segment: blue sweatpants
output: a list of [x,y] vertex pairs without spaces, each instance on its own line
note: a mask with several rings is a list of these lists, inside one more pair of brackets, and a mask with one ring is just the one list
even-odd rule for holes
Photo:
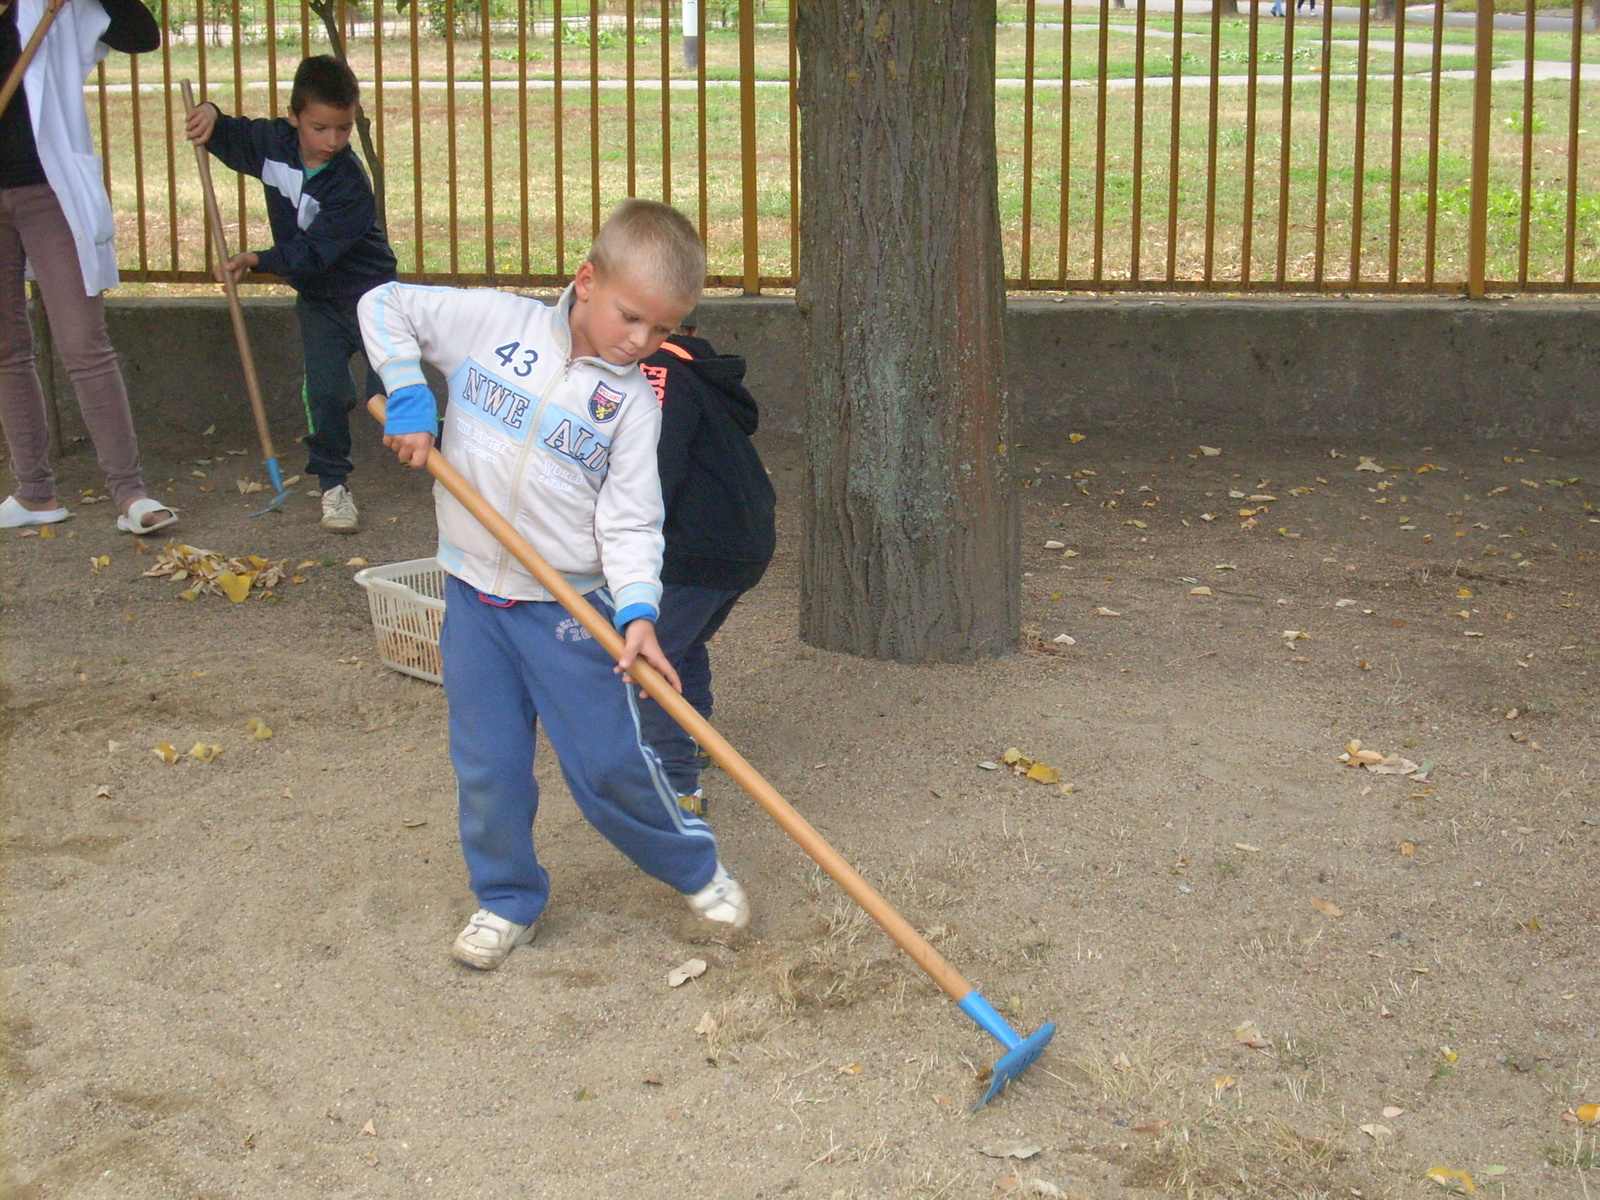
[[[656,631],[659,644],[679,675],[684,698],[709,722],[713,714],[712,674],[707,643],[717,634],[744,590],[670,583],[664,585]],[[641,728],[679,795],[691,795],[699,786],[699,770],[693,738],[658,704],[649,698],[640,701]]]
[[[444,685],[448,701],[450,753],[457,776],[460,836],[472,889],[482,907],[516,924],[532,924],[548,903],[549,875],[537,859],[532,832],[540,794],[533,772],[536,722],[542,719],[569,788],[585,818],[643,871],[685,894],[708,885],[716,869],[717,847],[709,826],[679,807],[675,791],[640,733],[636,687],[613,673],[614,660],[557,602],[524,602],[504,606],[484,600],[476,590],[450,575],[446,583],[446,613],[441,634]],[[613,613],[601,592],[587,598],[609,622]]]

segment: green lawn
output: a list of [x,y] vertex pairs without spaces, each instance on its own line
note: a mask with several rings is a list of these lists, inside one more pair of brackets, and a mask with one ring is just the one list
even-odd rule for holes
[[[1170,178],[1174,47],[1173,20],[1151,18],[1145,35],[1142,170],[1134,177],[1136,89],[1123,84],[1106,92],[1104,174],[1097,173],[1098,28],[1073,28],[1066,245],[1061,240],[1062,30],[1038,31],[1034,90],[1031,176],[1024,162],[1024,89],[1003,86],[997,98],[1001,204],[1009,275],[1036,281],[1130,278],[1136,245],[1140,279],[1200,277],[1210,250],[1213,278],[1238,279],[1246,231],[1247,88],[1219,87],[1214,196],[1206,183],[1212,143],[1208,85],[1180,89],[1177,187]],[[556,220],[554,92],[547,86],[526,92],[526,123],[516,89],[494,91],[485,123],[481,68],[497,79],[550,78],[557,51],[548,36],[528,42],[531,57],[518,64],[516,38],[457,43],[454,139],[443,90],[423,89],[419,113],[411,111],[412,51],[403,41],[385,43],[382,132],[390,230],[403,270],[553,274],[574,269],[590,239],[596,169],[602,210],[628,190],[626,95],[621,90],[600,92],[598,153],[591,154],[588,88],[563,89],[561,223]],[[1357,85],[1355,48],[1321,46],[1322,21],[1296,22],[1286,209],[1280,203],[1285,23],[1262,18],[1253,61],[1258,74],[1250,227],[1252,279],[1322,280],[1350,279],[1355,216]],[[1396,276],[1414,282],[1428,277],[1428,221],[1434,220],[1432,277],[1454,282],[1464,276],[1471,83],[1446,79],[1441,86],[1437,203],[1428,194],[1431,61],[1407,56],[1402,104]],[[671,189],[662,189],[660,89],[637,93],[635,191],[669,198],[704,223],[714,275],[742,274],[738,92],[711,86],[706,95],[705,211],[701,214],[697,94],[693,88],[671,91]],[[124,269],[197,270],[204,266],[198,186],[186,145],[171,157],[175,191],[168,190],[168,147],[160,93],[141,92],[142,190],[135,171],[132,99],[108,92],[104,119]],[[1567,83],[1549,80],[1534,85],[1528,276],[1558,282],[1565,270]],[[789,90],[779,85],[756,90],[760,268],[764,277],[791,276]],[[1516,280],[1521,266],[1523,85],[1494,86],[1489,277]],[[1368,76],[1361,203],[1361,280],[1387,279],[1390,267],[1393,82]],[[1600,202],[1600,175],[1589,158],[1579,157],[1574,260],[1578,280],[1600,280],[1593,228]],[[212,46],[204,56],[210,95],[230,111],[265,112],[272,106],[267,88],[246,88],[243,106],[233,95],[234,52]],[[1132,11],[1114,11],[1104,70],[1109,79],[1131,80],[1138,68]],[[1218,61],[1223,76],[1246,76],[1252,68],[1248,20],[1221,21]],[[1191,78],[1208,74],[1212,51],[1209,17],[1183,22],[1181,72]],[[788,77],[787,30],[780,20],[758,30],[758,76],[779,81]],[[713,29],[705,46],[708,77],[737,76],[737,36]],[[451,78],[448,47],[425,37],[415,57],[420,79]],[[1000,76],[1023,76],[1026,46],[1021,29],[1001,30]],[[1367,65],[1374,75],[1391,71],[1393,26],[1373,24]],[[245,187],[246,247],[267,237],[258,186]],[[246,44],[236,58],[245,80],[268,78],[268,47]],[[199,76],[200,53],[191,45],[170,50],[171,77]],[[1580,90],[1580,151],[1599,118],[1594,85]],[[1326,189],[1318,201],[1324,66],[1329,74]],[[653,31],[637,52],[640,75],[659,80],[660,46]],[[626,48],[614,44],[600,53],[601,77],[623,77]],[[587,75],[588,48],[561,46],[563,75]],[[1566,58],[1570,37],[1540,34],[1535,57]],[[1501,61],[1522,56],[1523,34],[1500,32],[1495,47]],[[280,94],[300,50],[297,42],[276,55]],[[351,47],[358,70],[370,78],[375,47],[367,40]],[[160,55],[140,60],[142,82],[161,79]],[[237,213],[237,190],[222,170],[225,212]],[[128,60],[114,55],[107,82],[127,80]],[[485,221],[484,178],[492,179],[493,237]],[[1428,45],[1432,30],[1409,25],[1407,42]],[[1445,29],[1448,44],[1470,43],[1471,30]],[[1334,38],[1354,41],[1359,27],[1339,22]],[[1446,56],[1445,70],[1470,68],[1470,57]],[[1029,212],[1027,269],[1022,262],[1025,198]],[[1073,24],[1094,26],[1098,14],[1078,9]],[[420,211],[414,138],[421,142]],[[175,260],[168,205],[177,209]],[[1581,45],[1587,60],[1600,41],[1590,36]],[[673,43],[673,77],[686,76]],[[1096,268],[1096,212],[1103,228]]]

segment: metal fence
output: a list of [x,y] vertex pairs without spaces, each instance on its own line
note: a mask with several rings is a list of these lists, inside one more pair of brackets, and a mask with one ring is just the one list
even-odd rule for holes
[[[1372,1],[1303,15],[1241,0],[1238,14],[1195,0],[1136,0],[1131,8],[1003,0],[998,31],[996,116],[1006,268],[1015,289],[1116,291],[1573,292],[1600,290],[1600,177],[1583,150],[1600,112],[1582,84],[1600,73],[1580,2],[1567,17],[1528,5],[1496,29],[1488,0],[1458,26],[1443,0],[1378,21]],[[364,83],[360,148],[371,166],[404,277],[434,282],[550,287],[570,279],[606,209],[628,194],[662,197],[695,218],[708,250],[712,286],[755,290],[792,286],[799,264],[797,63],[793,8],[776,0],[704,0],[688,7],[699,60],[686,68],[684,12],[669,0],[367,0],[221,0],[158,0],[165,39],[158,56],[111,58],[89,84],[126,281],[188,284],[211,279],[199,185],[182,135],[181,78],[231,113],[282,113],[298,57],[339,47]],[[270,242],[258,184],[241,178],[230,202],[235,245],[250,249]]]

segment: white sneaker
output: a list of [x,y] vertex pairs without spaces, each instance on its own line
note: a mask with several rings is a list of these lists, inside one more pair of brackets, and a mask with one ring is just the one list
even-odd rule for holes
[[731,932],[741,932],[747,928],[751,919],[751,906],[742,887],[727,871],[719,860],[715,873],[709,884],[698,892],[686,897],[689,906],[702,922],[724,927]]
[[352,494],[346,485],[338,485],[322,492],[321,498],[322,508],[321,528],[329,532],[348,534],[359,532],[360,528],[359,513]]
[[532,925],[519,925],[480,908],[473,915],[451,946],[451,957],[466,965],[480,970],[491,970],[500,966],[512,950],[533,940],[536,927]]

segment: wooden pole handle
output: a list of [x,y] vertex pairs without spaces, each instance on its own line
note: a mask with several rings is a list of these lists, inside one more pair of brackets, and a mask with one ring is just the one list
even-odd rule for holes
[[4,112],[21,83],[28,68],[39,46],[43,41],[51,26],[67,0],[50,0],[46,8],[19,57],[0,88],[0,115]]
[[[628,670],[633,680],[661,705],[777,823],[953,1000],[962,1001],[973,989],[971,984],[924,938],[713,728],[656,670],[640,659]],[[613,657],[621,656],[624,639],[602,615],[514,529],[436,448],[426,459],[426,468]],[[368,410],[382,424],[386,413],[384,397],[373,396],[368,402]]]
[[[217,201],[210,169],[210,156],[204,145],[195,145],[194,149],[204,196],[208,227],[219,262],[237,346],[239,351],[249,399],[264,457],[269,460],[276,459],[246,325],[233,276],[226,266],[229,257],[226,234]],[[181,84],[186,116],[195,106],[191,84],[186,78]]]

